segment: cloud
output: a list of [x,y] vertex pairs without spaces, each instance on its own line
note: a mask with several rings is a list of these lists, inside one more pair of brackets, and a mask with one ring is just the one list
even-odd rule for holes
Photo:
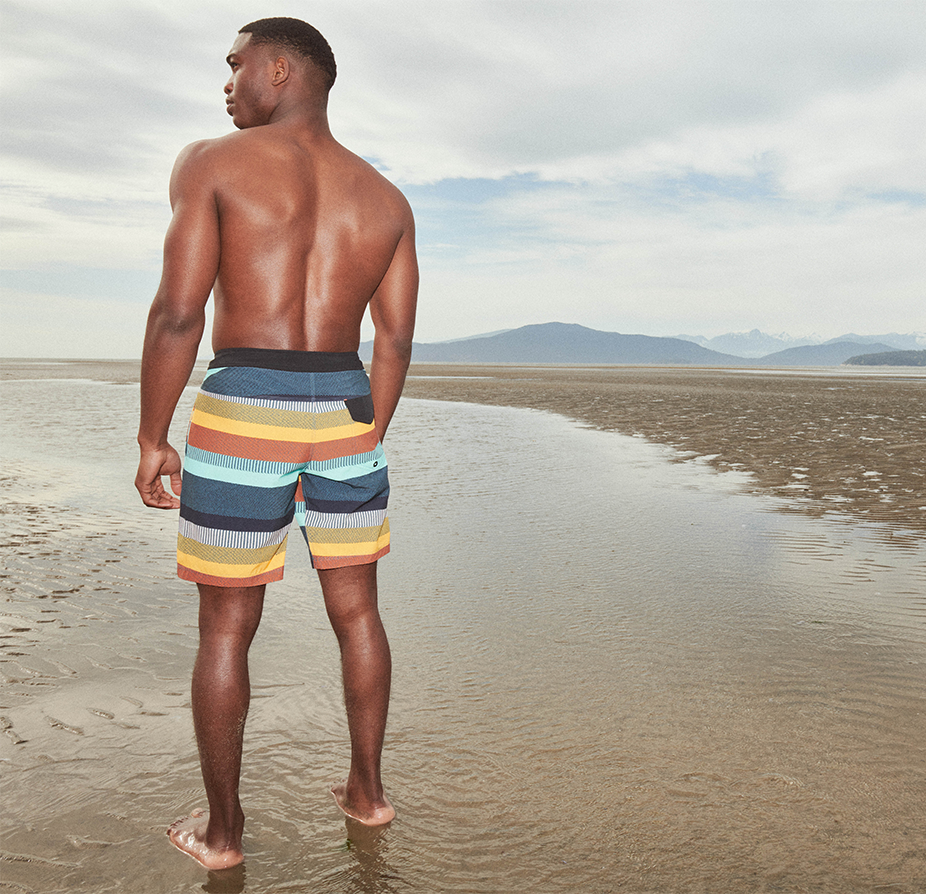
[[[164,154],[163,140],[170,127],[202,115],[207,106],[183,56],[173,59],[175,48],[191,44],[182,24],[152,7],[124,4],[69,6],[39,1],[31,4],[4,3],[4,69],[8,85],[2,95],[2,111],[6,122],[4,152],[15,159],[27,159],[33,167],[70,174],[146,176],[148,163]],[[196,59],[191,51],[185,59]]]
[[377,141],[376,153],[402,182],[430,182],[449,177],[496,177],[533,171],[552,179],[607,179],[615,164],[663,145],[702,143],[712,134],[751,133],[770,141],[762,126],[788,120],[832,95],[872,92],[912,71],[926,74],[926,7],[917,3],[684,3],[649,4],[595,3],[497,3],[437,4],[440,15],[417,14],[412,29],[400,15],[379,43],[365,39],[360,65],[380,74],[364,79],[366,94],[340,97],[363,108],[363,118],[345,121],[357,142]]
[[[423,277],[420,336],[435,339],[554,319],[655,334],[751,328],[850,330],[924,328],[918,237],[926,203],[926,3],[912,2],[583,2],[318,0],[308,14],[333,45],[340,71],[330,104],[333,133],[403,186],[416,210]],[[167,181],[174,158],[185,144],[231,130],[222,99],[226,53],[239,27],[259,14],[244,0],[190,4],[172,0],[94,0],[72,5],[55,0],[0,0],[3,25],[3,262],[18,273],[5,286],[13,296],[33,295],[61,311],[79,309],[91,335],[119,300],[147,304],[168,217]],[[281,0],[273,14],[305,16],[305,3]]]
[[[670,335],[683,331],[718,331],[755,327],[800,334],[816,330],[835,336],[851,329],[911,331],[924,323],[920,240],[926,224],[926,205],[899,201],[839,208],[758,198],[750,202],[712,190],[682,199],[670,194],[657,202],[622,186],[547,184],[498,197],[482,205],[482,213],[492,216],[496,241],[444,257],[438,250],[428,254],[429,294],[437,293],[437,307],[465,307],[475,332],[550,320],[550,306],[557,307],[557,319],[618,331]],[[429,319],[426,304],[422,310],[428,331],[440,330],[434,339],[454,337],[459,318]]]

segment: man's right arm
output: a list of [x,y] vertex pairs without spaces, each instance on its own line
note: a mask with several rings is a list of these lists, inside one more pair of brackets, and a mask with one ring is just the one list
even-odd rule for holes
[[370,379],[377,434],[382,442],[401,395],[411,356],[419,279],[415,245],[414,221],[410,209],[406,206],[407,217],[405,227],[387,272],[370,301],[370,312],[375,330]]
[[165,490],[160,476],[169,476],[174,494],[180,494],[180,457],[166,439],[174,410],[192,371],[205,325],[205,306],[217,275],[219,260],[219,231],[217,207],[212,185],[209,144],[199,143],[186,148],[177,159],[171,179],[170,194],[173,216],[165,240],[162,279],[148,315],[141,370],[141,417],[138,438],[141,454],[135,485],[146,505],[158,508],[177,508],[180,501]]

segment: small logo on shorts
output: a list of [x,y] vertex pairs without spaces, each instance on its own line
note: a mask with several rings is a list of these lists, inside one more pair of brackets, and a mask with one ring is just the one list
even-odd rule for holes
[[375,461],[373,464],[373,466],[374,468],[378,466],[378,461]]

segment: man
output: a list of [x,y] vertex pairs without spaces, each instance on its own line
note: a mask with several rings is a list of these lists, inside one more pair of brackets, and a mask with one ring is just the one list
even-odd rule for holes
[[[350,775],[331,790],[343,813],[369,825],[383,825],[396,815],[380,783],[380,762],[390,689],[391,657],[377,608],[376,561],[389,550],[386,464],[381,445],[399,399],[410,359],[418,283],[413,217],[404,196],[373,168],[333,139],[327,122],[327,97],[337,72],[329,45],[313,27],[296,19],[272,18],[242,27],[227,58],[232,73],[225,87],[227,108],[239,132],[193,144],[180,153],[169,184],[173,215],[165,240],[163,276],[148,318],[141,373],[140,463],[135,483],[146,506],[181,509],[177,573],[199,585],[200,646],[193,674],[192,709],[209,809],[175,822],[167,832],[173,844],[211,870],[242,863],[243,814],[238,797],[243,731],[249,700],[247,650],[259,624],[266,582],[282,578],[287,528],[295,515],[306,539],[340,649],[351,744]],[[215,296],[212,346],[216,354],[195,404],[181,482],[181,458],[166,440],[172,415],[194,365],[210,292]],[[376,330],[369,380],[357,356],[361,321],[368,306]],[[162,475],[170,478],[172,496],[162,484]]]

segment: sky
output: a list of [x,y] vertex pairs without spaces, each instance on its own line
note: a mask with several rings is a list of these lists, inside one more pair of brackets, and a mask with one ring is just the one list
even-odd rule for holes
[[190,141],[227,134],[233,127],[224,109],[225,57],[241,25],[263,16],[290,15],[308,20],[325,34],[339,63],[328,111],[334,136],[376,166],[405,192],[416,214],[421,285],[416,341],[441,341],[551,320],[646,336],[711,335],[755,329],[794,336],[926,332],[926,2],[918,0],[611,2],[356,0],[263,3],[207,0],[0,0],[0,215],[0,356],[127,358],[140,356],[146,313],[158,284],[164,231],[170,218],[166,187],[175,156]]

